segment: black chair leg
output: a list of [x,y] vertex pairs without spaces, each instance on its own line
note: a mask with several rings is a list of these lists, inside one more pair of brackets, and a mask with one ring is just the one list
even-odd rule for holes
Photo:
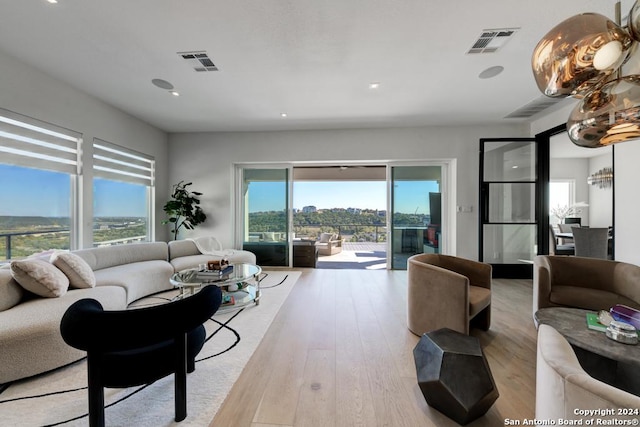
[[175,421],[178,422],[183,421],[187,415],[187,337],[187,333],[175,339],[176,341],[176,367],[174,385],[175,383]]
[[89,351],[87,358],[88,372],[88,400],[89,422],[90,427],[105,427],[104,394],[101,369],[99,362],[100,361],[95,359],[101,357],[99,356],[94,357]]

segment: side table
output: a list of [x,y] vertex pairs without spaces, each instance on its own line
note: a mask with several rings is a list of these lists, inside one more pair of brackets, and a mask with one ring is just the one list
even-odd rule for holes
[[414,356],[416,367],[418,383],[427,403],[461,425],[465,425],[485,414],[499,396],[496,385],[478,339],[447,328],[443,328],[423,335],[414,349]]
[[318,257],[318,249],[315,245],[315,241],[307,241],[304,240],[300,241],[294,241],[293,246],[293,267],[307,267],[316,268],[316,265]]

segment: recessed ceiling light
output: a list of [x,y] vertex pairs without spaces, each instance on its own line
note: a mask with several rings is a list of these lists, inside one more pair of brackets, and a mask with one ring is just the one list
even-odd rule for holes
[[170,93],[170,94],[177,97],[178,96],[180,96],[180,93],[178,91],[172,90],[168,92]]
[[287,113],[282,113],[279,115],[283,118],[286,118],[288,116]]
[[478,77],[482,79],[488,79],[494,77],[498,75],[504,70],[504,66],[493,66],[484,70],[480,73]]
[[48,3],[52,4],[56,4],[59,2],[56,0],[47,0],[48,2]]
[[157,78],[151,80],[151,82],[156,86],[162,89],[169,90],[175,89],[174,88],[174,86],[169,82],[165,80]]
[[518,167],[519,166],[515,165],[511,167],[514,169],[517,169]]
[[378,89],[380,87],[380,83],[378,82],[372,82],[369,84],[369,88],[372,89]]

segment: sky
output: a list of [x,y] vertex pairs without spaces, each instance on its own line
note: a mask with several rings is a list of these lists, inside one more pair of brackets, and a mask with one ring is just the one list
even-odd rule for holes
[[[70,216],[70,176],[66,174],[22,167],[0,164],[0,186],[3,190],[0,194],[0,216],[33,216],[66,217]],[[94,216],[125,216],[146,217],[146,187],[142,185],[136,185],[98,179],[94,179]]]
[[[319,209],[344,208],[351,208],[386,210],[386,197],[387,185],[385,181],[344,181],[340,182],[295,182],[293,186],[293,209],[301,209],[305,206],[314,206]],[[395,206],[395,212],[429,214],[429,192],[437,192],[439,187],[436,182],[408,181],[400,181],[395,184],[396,201]],[[252,182],[250,187],[249,204],[249,212],[272,211],[283,211],[285,204],[285,185],[281,182]]]
[[[68,217],[70,210],[70,176],[67,174],[0,164],[0,185],[3,190],[0,194],[0,215],[17,216],[37,216]],[[378,210],[387,210],[386,191],[387,186],[385,181],[343,181],[341,182],[295,182],[293,188],[294,195],[293,204],[294,209],[301,209],[305,206],[315,206],[319,209],[344,208],[354,208]],[[101,179],[94,179],[94,216],[125,216],[142,217],[146,216],[146,186],[136,185]],[[438,184],[430,181],[396,181],[395,186],[395,212],[429,214],[428,192],[438,192]],[[280,211],[284,209],[286,186],[281,182],[251,182],[249,212],[268,211]]]

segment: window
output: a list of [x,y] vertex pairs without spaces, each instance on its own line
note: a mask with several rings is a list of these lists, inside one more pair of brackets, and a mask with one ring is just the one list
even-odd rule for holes
[[0,185],[3,190],[0,194],[0,260],[8,260],[26,257],[46,250],[75,248],[78,241],[75,210],[77,177],[82,169],[79,157],[82,139],[79,133],[6,110],[0,108]]
[[575,205],[575,180],[555,180],[550,182],[549,193],[550,223],[555,224],[560,223],[570,212],[570,208]]
[[93,240],[94,246],[103,246],[153,240],[153,223],[154,172],[155,162],[153,158],[126,148],[94,138],[94,170],[93,193],[94,205]]

